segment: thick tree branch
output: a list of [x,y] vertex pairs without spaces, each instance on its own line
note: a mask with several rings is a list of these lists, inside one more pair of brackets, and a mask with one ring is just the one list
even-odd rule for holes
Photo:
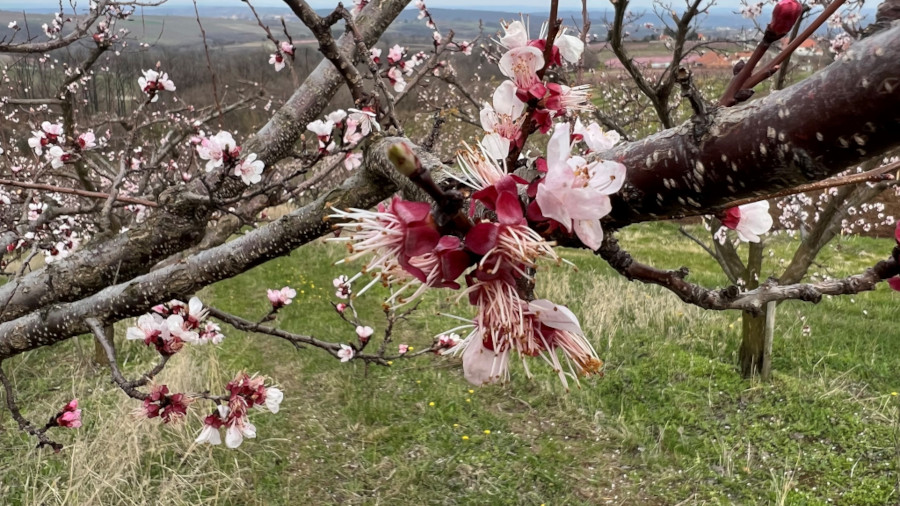
[[822,180],[866,159],[878,156],[898,144],[896,132],[900,124],[900,78],[895,61],[900,61],[900,25],[855,44],[850,55],[800,83],[745,105],[711,111],[708,127],[699,141],[695,141],[694,125],[690,122],[639,141],[623,145],[599,156],[616,159],[628,168],[627,180],[621,192],[613,196],[612,212],[608,220],[611,225],[623,226],[631,223],[713,213],[742,198],[768,195],[812,181]]

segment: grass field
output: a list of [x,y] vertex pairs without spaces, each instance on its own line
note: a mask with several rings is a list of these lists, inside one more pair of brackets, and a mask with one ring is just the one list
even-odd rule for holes
[[[583,251],[564,251],[580,270],[553,269],[542,274],[538,295],[570,304],[606,364],[606,377],[583,380],[581,388],[566,393],[548,370],[535,363],[536,379],[527,381],[516,363],[510,385],[473,388],[463,380],[458,360],[426,357],[368,370],[356,362],[342,364],[317,350],[298,350],[274,338],[231,331],[220,348],[197,347],[177,355],[160,380],[175,390],[219,389],[240,368],[271,376],[286,391],[280,414],[253,414],[259,435],[236,450],[192,445],[208,407],[191,411],[185,423],[169,426],[134,418],[137,405],[111,386],[106,372],[89,364],[94,345],[86,336],[3,363],[19,387],[21,405],[29,417],[41,421],[74,395],[81,399],[86,424],[80,430],[55,433],[67,446],[60,454],[34,449],[35,441],[19,432],[6,412],[0,415],[0,504],[854,504],[896,503],[900,450],[899,399],[891,392],[900,389],[900,342],[896,325],[900,296],[883,286],[873,293],[824,301],[818,306],[788,302],[778,309],[772,383],[740,380],[735,370],[740,315],[700,311],[653,287],[629,283]],[[214,306],[255,319],[266,313],[265,288],[291,285],[299,296],[278,318],[280,326],[331,340],[351,340],[354,332],[331,313],[332,278],[349,270],[330,266],[341,254],[335,247],[317,243],[239,277],[212,286],[199,296]],[[622,244],[640,258],[665,267],[692,266],[692,279],[708,284],[722,283],[712,262],[668,224],[635,226],[622,233]],[[890,252],[889,241],[851,237],[834,241],[820,259],[834,277],[867,266]],[[446,301],[446,292],[433,294],[396,339],[419,348],[454,321],[434,315],[437,311],[466,312]],[[120,359],[132,375],[155,359],[146,347],[119,339]],[[362,297],[359,304],[370,326],[384,328],[378,296]],[[773,238],[772,266],[789,250],[789,239]],[[812,328],[809,336],[800,331],[805,322]]]

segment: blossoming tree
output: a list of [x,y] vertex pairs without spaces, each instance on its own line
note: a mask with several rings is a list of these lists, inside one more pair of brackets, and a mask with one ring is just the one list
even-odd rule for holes
[[[449,73],[451,58],[468,56],[475,44],[439,31],[424,2],[416,2],[421,18],[434,32],[431,52],[408,55],[404,47],[378,48],[378,39],[408,1],[357,2],[351,11],[340,5],[323,18],[302,0],[284,0],[317,40],[323,59],[262,128],[250,135],[209,126],[224,113],[252,102],[250,94],[221,101],[211,80],[216,106],[200,110],[179,104],[177,75],[160,64],[133,77],[136,108],[103,134],[77,111],[103,54],[127,46],[127,35],[116,23],[132,13],[128,2],[97,0],[83,16],[58,16],[44,28],[44,38],[14,33],[0,42],[0,53],[38,56],[83,40],[91,49],[77,65],[67,67],[51,95],[35,97],[9,78],[3,88],[4,119],[21,123],[0,154],[4,284],[0,289],[0,371],[8,408],[23,430],[59,450],[49,429],[80,426],[81,414],[74,399],[42,426],[23,416],[1,361],[90,332],[105,353],[114,383],[141,403],[144,416],[172,423],[201,402],[207,415],[196,441],[225,445],[234,447],[255,436],[251,408],[277,412],[284,393],[267,379],[240,372],[218,392],[174,392],[153,381],[173,354],[187,346],[215,346],[235,327],[322,349],[341,362],[360,360],[375,364],[432,353],[461,356],[465,378],[478,385],[506,380],[512,359],[521,360],[526,375],[538,356],[568,385],[582,376],[601,373],[602,364],[574,313],[561,301],[542,300],[533,287],[539,259],[562,265],[555,246],[590,248],[628,279],[665,286],[686,302],[708,309],[759,312],[769,302],[794,299],[817,303],[823,295],[856,294],[900,275],[900,246],[863,274],[813,283],[765,281],[757,288],[708,289],[687,281],[688,270],[665,271],[635,261],[615,240],[615,230],[635,223],[712,214],[744,240],[753,240],[773,225],[764,205],[754,202],[827,178],[896,147],[900,26],[889,27],[898,10],[897,0],[883,2],[875,30],[851,44],[835,64],[788,89],[748,102],[751,88],[771,76],[776,66],[754,57],[741,68],[715,106],[697,94],[688,71],[672,66],[664,81],[680,85],[694,112],[689,121],[631,143],[589,119],[589,89],[560,82],[560,70],[582,58],[586,33],[570,36],[551,0],[549,21],[540,34],[528,34],[522,21],[505,22],[496,42],[483,41],[504,77],[477,116],[484,133],[462,145],[453,167],[407,137],[394,105],[433,76]],[[207,306],[193,295],[201,288],[287,253],[333,231],[348,248],[347,264],[359,267],[358,276],[335,279],[335,316],[352,324],[356,335],[317,339]],[[429,289],[452,289],[476,308],[476,316],[437,336],[429,349],[373,347],[376,323],[361,321],[352,301],[377,282],[392,286],[388,318],[409,317],[411,302]],[[108,325],[128,319],[127,339],[142,342],[160,356],[158,364],[135,380],[121,373]],[[280,219],[268,223],[257,218],[265,208],[285,201],[337,167],[346,171],[333,186]],[[759,44],[759,55],[792,28],[801,12],[797,0],[780,0]],[[283,40],[259,20],[274,49],[271,72],[292,68],[296,48],[286,26]],[[289,286],[267,292],[273,314],[289,305],[296,294]],[[348,89],[353,103],[338,111],[328,106],[341,88]],[[224,240],[246,223],[255,228],[228,243]],[[540,157],[524,157],[525,146],[541,147]],[[332,32],[337,24],[347,29],[338,39]],[[47,265],[29,267],[36,256]]]

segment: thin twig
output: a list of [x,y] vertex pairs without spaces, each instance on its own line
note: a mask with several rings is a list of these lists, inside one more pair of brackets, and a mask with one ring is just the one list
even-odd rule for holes
[[4,387],[7,407],[12,415],[19,425],[20,429],[38,438],[39,442],[38,447],[49,446],[56,452],[59,452],[63,446],[46,436],[46,431],[51,427],[55,425],[55,417],[50,420],[43,428],[39,429],[34,427],[31,422],[24,417],[18,407],[16,400],[15,392],[2,367],[0,367],[0,382]]
[[[106,193],[82,190],[55,186],[47,184],[22,182],[5,179],[0,179],[0,185],[17,187],[76,195],[89,198],[106,199],[110,198],[110,194]],[[115,200],[126,203],[155,208],[160,206],[155,202],[139,198],[120,196],[116,196]]]

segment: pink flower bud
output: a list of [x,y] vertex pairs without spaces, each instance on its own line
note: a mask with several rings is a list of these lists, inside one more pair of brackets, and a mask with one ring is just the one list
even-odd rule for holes
[[802,5],[796,0],[780,0],[773,10],[772,19],[767,28],[780,37],[788,33],[797,21],[802,12]]
[[342,313],[346,310],[347,306],[346,304],[342,303],[338,303],[336,306],[336,310],[340,313]]

